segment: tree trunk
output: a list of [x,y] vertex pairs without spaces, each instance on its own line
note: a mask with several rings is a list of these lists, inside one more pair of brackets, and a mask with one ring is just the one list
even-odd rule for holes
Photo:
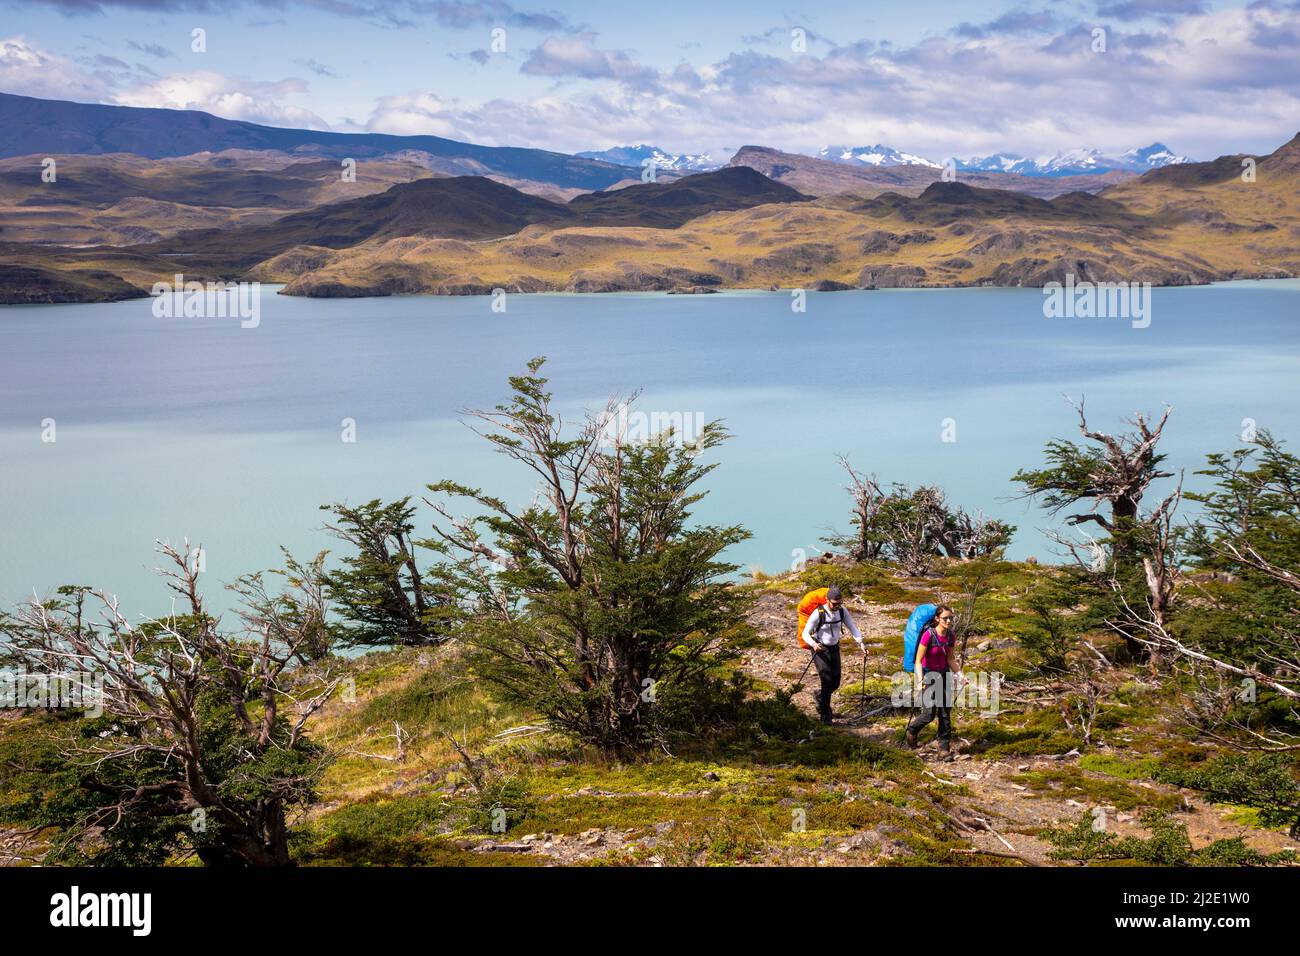
[[1138,500],[1128,496],[1115,499],[1112,504],[1111,532],[1112,542],[1112,556],[1117,569],[1132,559],[1134,553],[1133,536],[1136,526],[1138,511]]

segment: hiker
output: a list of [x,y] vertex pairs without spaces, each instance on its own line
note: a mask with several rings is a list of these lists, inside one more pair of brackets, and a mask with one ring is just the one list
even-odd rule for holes
[[907,724],[906,741],[910,748],[918,747],[918,733],[937,717],[940,752],[944,760],[950,757],[952,687],[951,653],[954,612],[948,605],[938,605],[930,625],[921,634],[915,657],[916,688],[921,702],[921,711]]
[[865,644],[856,626],[844,605],[840,589],[834,585],[826,589],[825,603],[809,616],[801,634],[802,643],[811,650],[820,681],[820,689],[815,695],[818,713],[822,723],[832,724],[831,695],[841,684],[841,659],[839,645],[843,628],[847,628],[865,654]]

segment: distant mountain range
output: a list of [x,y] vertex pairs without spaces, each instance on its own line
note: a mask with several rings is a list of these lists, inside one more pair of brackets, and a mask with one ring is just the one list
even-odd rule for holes
[[[434,136],[351,133],[281,128],[225,119],[198,111],[137,108],[57,101],[0,93],[0,158],[33,155],[95,155],[125,153],[153,159],[237,150],[278,151],[292,156],[366,159],[397,158],[421,165],[438,175],[485,175],[529,191],[554,193],[565,200],[580,192],[601,190],[639,180],[644,163],[652,159],[659,169],[679,175],[714,170],[729,164],[706,154],[675,153],[644,143],[570,155],[540,149],[484,146]],[[1190,161],[1159,142],[1112,157],[1095,149],[1079,148],[1040,160],[1004,152],[957,162],[959,171],[1051,178],[1112,173],[1139,173]],[[943,162],[881,144],[860,147],[826,146],[815,155],[817,159],[862,169],[916,168],[938,170]]]
[[727,164],[715,160],[708,154],[673,154],[654,146],[643,145],[616,147],[600,151],[586,151],[577,153],[577,157],[607,162],[630,167],[643,168],[647,160],[653,160],[657,168],[681,172],[696,172],[709,171],[720,168]]
[[154,159],[236,149],[277,151],[307,156],[364,159],[400,154],[420,160],[433,171],[446,175],[494,175],[520,183],[546,183],[563,189],[598,190],[640,175],[618,164],[537,149],[481,146],[428,135],[403,136],[373,133],[345,133],[272,127],[225,119],[199,111],[123,107],[50,100],[0,93],[0,158],[34,155],[129,153]]
[[[1169,166],[1138,176],[1127,172],[1097,195],[1073,189],[1046,199],[1028,193],[972,185],[981,176],[996,182],[1023,181],[1048,185],[1103,177],[1020,178],[1012,174],[968,173],[953,182],[931,181],[913,196],[899,189],[833,193],[811,201],[806,191],[787,190],[744,165],[684,177],[669,184],[640,184],[574,198],[548,222],[539,220],[488,243],[449,239],[443,218],[456,204],[431,204],[438,213],[420,237],[377,238],[341,248],[297,245],[253,267],[249,276],[286,283],[285,294],[334,297],[419,292],[484,295],[492,290],[593,292],[638,291],[707,292],[722,288],[838,290],[898,286],[1040,286],[1073,275],[1078,281],[1133,281],[1175,286],[1230,278],[1295,276],[1300,273],[1295,237],[1300,234],[1296,187],[1300,179],[1300,136],[1258,162],[1259,179],[1251,189],[1240,189],[1241,157]],[[803,156],[806,163],[862,176],[937,176],[937,170],[914,165],[869,171]],[[393,187],[389,193],[442,189],[435,181]],[[371,198],[356,208],[379,210],[383,198]],[[526,202],[514,195],[510,208]]]
[[977,171],[1008,172],[1021,175],[1052,177],[1094,174],[1116,171],[1125,171],[1139,174],[1170,165],[1179,165],[1193,162],[1187,156],[1176,154],[1165,145],[1157,142],[1145,147],[1131,149],[1117,156],[1108,156],[1098,149],[1080,148],[1059,153],[1049,158],[1035,160],[1014,154],[1000,153],[957,162],[958,170]]
[[[1038,286],[1064,277],[1177,285],[1221,279],[1300,275],[1300,136],[1257,161],[1258,180],[1241,187],[1242,155],[1189,163],[1159,143],[1112,158],[1085,149],[1029,165],[1012,156],[984,157],[946,183],[939,165],[883,147],[827,148],[824,158],[744,145],[720,170],[692,171],[706,158],[675,156],[650,145],[603,153],[622,162],[529,149],[485,147],[435,137],[321,133],[236,123],[198,112],[89,106],[0,95],[0,303],[103,301],[146,296],[153,285],[183,272],[188,278],[285,283],[284,294],[331,297],[426,293],[663,291],[706,292],[720,288],[836,290],[893,286]],[[647,158],[665,168],[656,183],[641,183],[641,163]],[[58,156],[57,180],[43,181],[41,158]],[[341,158],[358,158],[356,177],[341,176]]]
[[917,155],[900,151],[888,146],[878,144],[873,146],[851,147],[836,145],[823,147],[815,154],[817,158],[856,166],[879,167],[907,165],[915,165],[942,168],[942,164]]
[[[822,196],[849,193],[867,196],[889,191],[917,196],[928,185],[941,179],[943,170],[940,166],[914,163],[895,165],[878,165],[851,163],[783,152],[766,147],[749,145],[741,148],[729,162],[734,166],[748,166],[775,180],[807,194]],[[984,172],[965,170],[957,174],[960,180],[970,185],[1025,193],[1047,199],[1072,191],[1097,192],[1137,174],[1125,171],[1112,171],[1084,175],[1030,176],[1009,172]]]
[[[1189,157],[1176,154],[1165,145],[1157,142],[1146,147],[1131,149],[1116,157],[1108,156],[1098,149],[1080,148],[1058,153],[1051,157],[1036,160],[1012,153],[1000,153],[956,161],[958,171],[1017,174],[1022,176],[1053,177],[1102,174],[1116,171],[1142,173],[1169,165],[1190,163]],[[942,168],[944,164],[925,157],[879,144],[865,147],[826,146],[816,153],[817,158],[854,166],[885,167],[908,165]]]
[[[1035,159],[1012,153],[999,153],[957,161],[956,168],[964,172],[1003,173],[1034,177],[1056,177],[1106,174],[1110,172],[1142,173],[1168,165],[1192,162],[1188,157],[1176,154],[1165,145],[1157,142],[1146,147],[1131,149],[1117,156],[1109,156],[1097,149],[1081,148],[1060,152],[1053,156]],[[656,146],[638,145],[576,153],[579,157],[639,168],[652,158],[658,168],[680,172],[708,171],[725,165],[706,154],[675,154]],[[850,166],[872,169],[909,166],[943,169],[944,162],[881,144],[865,146],[827,145],[816,152],[815,158]]]

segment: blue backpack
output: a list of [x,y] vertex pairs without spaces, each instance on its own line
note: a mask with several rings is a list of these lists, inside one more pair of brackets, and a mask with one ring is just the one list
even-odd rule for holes
[[935,616],[937,605],[933,604],[922,604],[917,606],[911,614],[907,622],[904,634],[903,670],[910,674],[914,671],[915,659],[919,640],[926,627],[931,623]]

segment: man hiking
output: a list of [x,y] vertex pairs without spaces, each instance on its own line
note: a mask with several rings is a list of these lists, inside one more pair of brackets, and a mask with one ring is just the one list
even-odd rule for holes
[[943,759],[950,758],[952,686],[951,660],[952,632],[955,612],[946,605],[938,605],[931,626],[926,628],[919,639],[915,660],[915,675],[917,692],[921,702],[921,711],[907,724],[906,741],[910,748],[918,747],[918,733],[937,717],[939,749]]
[[822,723],[832,724],[831,696],[841,683],[841,658],[839,645],[843,628],[847,628],[865,654],[865,644],[856,626],[844,605],[840,589],[834,585],[827,589],[825,603],[809,616],[801,634],[801,641],[811,650],[820,681],[820,689],[815,695],[818,713]]

